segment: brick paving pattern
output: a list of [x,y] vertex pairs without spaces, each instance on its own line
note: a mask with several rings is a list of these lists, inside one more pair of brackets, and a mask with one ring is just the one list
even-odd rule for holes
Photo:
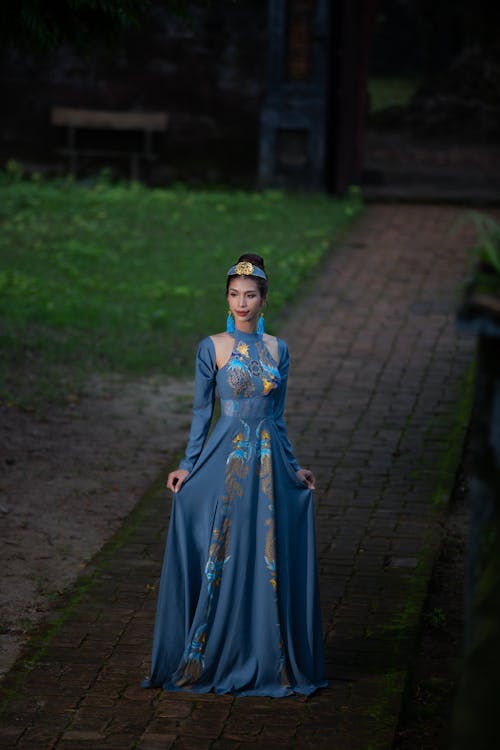
[[158,579],[167,521],[164,491],[157,486],[143,499],[115,541],[95,560],[87,578],[68,596],[66,610],[6,677],[2,691],[7,703],[0,731],[0,747],[21,750],[258,750],[284,748],[327,750],[391,750],[401,699],[431,569],[440,541],[440,525],[463,444],[468,386],[474,341],[456,335],[454,317],[460,286],[467,273],[466,247],[471,235],[449,232],[461,209],[443,206],[370,206],[335,252],[325,262],[313,287],[290,310],[291,315],[281,332],[291,348],[292,364],[288,402],[288,424],[299,461],[317,471],[319,487],[316,498],[318,552],[329,687],[308,700],[201,696],[140,689],[139,684],[148,669]]

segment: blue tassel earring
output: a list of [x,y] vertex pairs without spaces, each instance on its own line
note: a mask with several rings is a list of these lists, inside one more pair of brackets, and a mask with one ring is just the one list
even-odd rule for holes
[[262,312],[258,320],[257,329],[257,333],[262,336],[265,332],[265,326],[264,315]]
[[230,333],[234,333],[235,329],[235,324],[234,319],[231,313],[230,309],[229,308],[226,324],[226,332]]

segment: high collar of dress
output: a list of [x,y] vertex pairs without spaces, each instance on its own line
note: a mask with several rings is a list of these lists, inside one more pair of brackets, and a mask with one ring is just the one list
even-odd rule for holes
[[236,339],[241,339],[251,341],[257,341],[262,338],[262,334],[256,332],[245,332],[240,330],[236,328],[233,334]]

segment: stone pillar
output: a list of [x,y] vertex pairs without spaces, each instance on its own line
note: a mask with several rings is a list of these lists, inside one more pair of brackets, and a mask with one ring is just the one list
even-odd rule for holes
[[369,43],[378,0],[269,0],[267,96],[261,114],[259,173],[259,184],[308,187],[343,194],[351,184],[358,184],[362,172]]
[[326,182],[325,168],[327,129],[327,111],[329,76],[329,56],[330,2],[326,0],[269,0],[267,96],[261,114],[260,152],[259,159],[259,181],[261,185],[294,185],[319,189],[324,189]]

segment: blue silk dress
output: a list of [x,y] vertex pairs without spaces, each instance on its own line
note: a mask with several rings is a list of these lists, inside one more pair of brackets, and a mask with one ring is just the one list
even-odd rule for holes
[[[193,420],[185,457],[179,466],[191,472],[174,498],[159,591],[150,677],[142,683],[144,687],[161,687],[165,690],[226,693],[278,697],[299,693],[308,695],[325,685],[317,572],[313,502],[312,492],[295,476],[298,467],[290,445],[283,416],[289,361],[288,349],[282,340],[278,340],[279,364],[272,357],[260,334],[235,331],[232,355],[224,367],[217,369],[214,343],[209,337],[201,341],[197,352]],[[221,415],[207,440],[217,390],[220,399]]]

